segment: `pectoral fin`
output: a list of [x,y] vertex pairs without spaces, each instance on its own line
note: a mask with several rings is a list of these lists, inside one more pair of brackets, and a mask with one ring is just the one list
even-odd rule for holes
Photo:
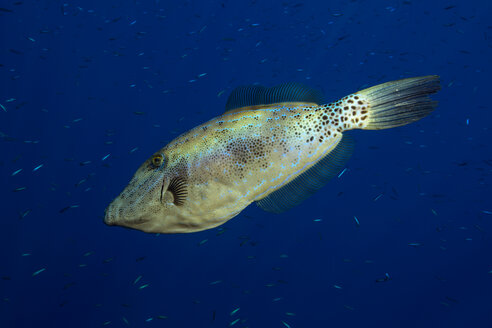
[[313,166],[285,185],[270,194],[261,200],[256,201],[257,205],[267,212],[280,213],[289,209],[299,204],[317,191],[341,171],[352,154],[354,146],[354,141],[349,135],[342,135],[342,137],[331,152],[326,155]]

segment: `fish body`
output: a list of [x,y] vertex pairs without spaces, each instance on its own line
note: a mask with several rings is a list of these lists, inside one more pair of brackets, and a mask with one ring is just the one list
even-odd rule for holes
[[301,202],[339,172],[350,156],[353,142],[344,132],[354,129],[379,129],[403,125],[419,119],[431,112],[435,105],[427,96],[439,89],[438,77],[431,76],[391,82],[355,93],[329,104],[322,104],[320,94],[305,87],[293,84],[286,84],[271,88],[255,87],[245,87],[235,90],[229,99],[227,112],[181,135],[157,152],[142,164],[128,185],[106,210],[105,222],[110,225],[118,225],[153,233],[178,233],[200,231],[218,226],[239,214],[242,210],[253,202],[269,212],[281,212]]

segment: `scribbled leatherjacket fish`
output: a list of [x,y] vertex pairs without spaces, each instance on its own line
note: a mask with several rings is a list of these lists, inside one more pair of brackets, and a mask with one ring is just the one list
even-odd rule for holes
[[228,99],[225,113],[181,135],[153,155],[141,165],[128,185],[106,210],[105,221],[108,225],[117,225],[154,233],[185,233],[199,231],[219,226],[237,215],[253,201],[266,211],[279,213],[299,204],[341,171],[352,153],[353,141],[345,132],[354,129],[374,130],[392,128],[408,124],[427,116],[437,105],[428,97],[440,89],[439,76],[423,76],[384,83],[349,95],[333,103],[325,104],[320,93],[303,85],[288,83],[269,88],[260,86],[246,86],[235,89]]

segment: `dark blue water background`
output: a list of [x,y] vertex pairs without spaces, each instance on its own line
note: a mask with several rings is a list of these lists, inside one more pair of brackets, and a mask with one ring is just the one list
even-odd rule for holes
[[[489,1],[287,1],[25,1],[3,0],[0,7],[0,139],[0,327],[212,327],[374,327],[492,327],[492,192],[491,110],[492,6]],[[122,190],[140,164],[154,152],[181,133],[223,112],[228,93],[238,85],[260,83],[269,86],[294,80],[322,90],[331,101],[363,88],[394,79],[429,74],[441,74],[443,89],[436,97],[441,103],[432,116],[406,127],[381,131],[355,131],[356,149],[345,173],[301,205],[281,215],[268,214],[254,205],[218,229],[183,235],[155,235],[103,225],[104,207]]]

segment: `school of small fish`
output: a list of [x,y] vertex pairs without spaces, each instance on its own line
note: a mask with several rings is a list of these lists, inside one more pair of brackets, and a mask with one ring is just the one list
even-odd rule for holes
[[[468,192],[468,186],[455,185],[461,192],[447,194],[430,185],[436,170],[422,152],[418,164],[405,162],[397,174],[416,178],[416,190],[405,190],[387,176],[372,178],[357,199],[387,215],[381,219],[363,211],[357,202],[347,202],[349,190],[359,189],[358,183],[349,184],[371,157],[362,151],[350,161],[355,139],[376,156],[379,146],[363,144],[367,130],[389,129],[415,122],[433,113],[438,103],[430,98],[441,88],[439,75],[412,77],[426,71],[439,71],[454,97],[440,93],[446,101],[484,94],[479,76],[488,71],[472,60],[473,50],[459,49],[450,41],[466,36],[491,49],[492,35],[486,21],[478,34],[471,28],[481,11],[459,12],[464,5],[447,5],[441,9],[453,15],[439,27],[452,31],[448,39],[440,38],[437,46],[451,52],[446,64],[430,63],[443,58],[433,45],[429,54],[377,41],[361,56],[357,37],[339,23],[346,18],[368,28],[373,23],[340,10],[330,9],[328,15],[303,17],[306,3],[282,1],[281,10],[266,8],[265,14],[277,13],[281,20],[231,15],[231,22],[220,11],[232,8],[232,2],[211,3],[202,8],[197,3],[154,1],[151,5],[137,1],[126,9],[127,4],[93,4],[93,10],[86,4],[13,1],[0,5],[0,17],[6,25],[0,63],[3,85],[0,95],[0,142],[7,150],[1,160],[6,212],[2,227],[6,239],[0,272],[0,327],[6,318],[14,318],[19,325],[35,322],[53,326],[92,321],[92,326],[117,327],[184,324],[190,318],[212,326],[247,328],[268,319],[275,322],[272,327],[300,328],[308,313],[323,319],[329,312],[354,317],[368,306],[358,301],[360,285],[390,290],[414,271],[403,272],[374,253],[374,249],[395,247],[398,261],[427,252],[455,260],[459,248],[486,244],[492,211],[486,194],[492,163],[483,153],[477,159],[458,151],[452,164],[462,172],[479,173],[471,183],[479,199],[466,210],[471,223],[457,223],[453,196]],[[487,136],[489,129],[475,111],[489,108],[472,100],[472,106],[457,113],[445,103],[419,127],[374,134],[397,139],[404,147],[380,149],[404,160],[410,146],[424,151],[428,145],[418,139],[436,137],[428,151],[446,143],[443,132],[445,124],[465,129],[466,149],[483,151],[488,145],[477,143],[477,131]],[[180,106],[172,123],[165,120],[157,108],[128,104],[119,109],[123,121],[129,117],[143,123],[134,130],[123,130],[117,120],[97,126],[115,106],[106,92],[90,90],[111,81],[113,89],[142,101],[150,94],[158,94],[167,100],[176,95],[191,95],[210,82],[208,92],[217,103],[227,102],[225,110]],[[393,245],[390,240],[373,238],[371,228],[391,229],[413,216],[440,236],[435,241],[422,235],[407,235]],[[428,272],[442,296],[427,302],[454,312],[468,303],[451,283],[444,266],[440,272]],[[354,253],[341,248],[326,256],[315,247],[327,246],[327,231],[340,231],[332,222],[348,226],[347,245],[365,233],[375,246],[354,243]],[[300,81],[338,93],[346,84],[360,90],[329,103],[318,90],[293,82],[266,88],[257,84],[231,89],[252,78],[272,83],[276,78]],[[308,247],[320,262],[341,263],[344,269],[321,276],[332,269],[314,265],[312,273],[298,264],[304,255],[277,242],[291,239],[294,246]],[[332,76],[321,83],[309,75],[315,68],[291,66],[280,43],[288,44],[303,60],[316,62],[320,56],[329,63],[318,72]],[[142,163],[127,186],[102,212],[128,176],[119,169],[131,169],[128,158],[141,162],[145,147],[161,147]],[[395,15],[397,24],[403,23],[399,14],[418,5],[414,1],[376,7],[373,14]],[[486,257],[479,273],[467,269],[462,279],[492,278],[492,266]],[[290,235],[275,234],[275,228],[304,210],[312,214],[299,216]],[[207,66],[206,51],[217,51],[216,57],[224,64],[222,77]],[[310,311],[311,294],[314,290],[336,307],[318,305],[322,312]],[[98,81],[108,62],[114,62],[125,75]],[[251,66],[251,76],[241,76],[237,60],[242,48]],[[273,219],[267,225],[245,208],[254,203]],[[32,115],[40,113],[48,123],[40,130],[27,128]],[[403,201],[408,194],[416,194],[419,211],[408,213]],[[141,42],[165,33],[173,34],[162,50],[157,43]],[[79,148],[89,136],[98,135],[101,147]],[[281,23],[284,15],[293,33],[275,42],[274,34],[288,29]],[[172,25],[185,12],[191,14],[185,31]],[[477,81],[473,86],[457,73],[461,61],[464,71]],[[308,207],[322,198],[328,211],[314,211]],[[108,224],[155,234],[149,235],[104,227]],[[180,76],[166,76],[170,64],[185,72]],[[56,76],[64,70],[61,84],[50,84],[48,75]],[[389,66],[376,73],[370,71],[379,59]],[[360,36],[377,38],[381,32],[367,28]],[[322,190],[330,182],[347,189]],[[402,211],[395,213],[384,207],[391,202]],[[332,60],[333,53],[348,57],[347,61]],[[83,47],[87,34],[96,47]],[[159,234],[201,232],[193,235],[171,236]],[[122,243],[139,254],[121,252]],[[249,5],[256,10],[262,2],[250,1]],[[360,280],[342,275],[353,271]],[[298,302],[308,303],[307,308],[292,306]],[[55,10],[60,19],[47,20]],[[157,131],[161,140],[147,139]],[[133,74],[133,64],[145,77]],[[316,200],[305,201],[321,189]],[[343,198],[343,207],[332,196]],[[423,257],[406,265],[418,265]],[[131,136],[130,141],[120,137],[123,133]],[[231,254],[217,251],[230,247]],[[388,164],[381,161],[381,173]],[[31,96],[30,88],[40,88]],[[86,233],[91,223],[97,227]],[[474,282],[466,281],[467,291]],[[373,86],[360,85],[369,80]],[[69,107],[78,102],[82,108]],[[450,55],[458,52],[459,60]]]

